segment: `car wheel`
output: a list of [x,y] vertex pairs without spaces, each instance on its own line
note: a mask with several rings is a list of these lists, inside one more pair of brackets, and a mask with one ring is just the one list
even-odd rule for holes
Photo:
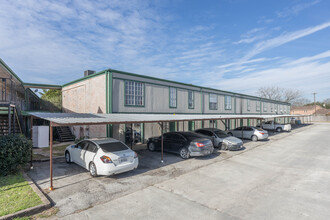
[[190,154],[187,148],[184,147],[180,149],[179,153],[181,157],[181,158],[186,159],[188,159],[190,156]]
[[219,151],[220,150],[227,150],[227,145],[224,143],[222,142],[218,144]]
[[67,150],[65,153],[65,157],[66,163],[71,163],[71,157],[69,152]]
[[277,129],[276,127],[276,132],[281,132],[282,130],[282,128],[278,127]]
[[155,144],[152,142],[148,144],[148,147],[149,151],[155,151]]
[[251,138],[251,140],[255,142],[258,141],[258,137],[255,135],[254,134]]
[[229,131],[228,135],[232,136],[234,135],[230,132]]
[[97,170],[95,165],[92,161],[89,165],[89,169],[90,173],[91,176],[96,177],[97,175]]

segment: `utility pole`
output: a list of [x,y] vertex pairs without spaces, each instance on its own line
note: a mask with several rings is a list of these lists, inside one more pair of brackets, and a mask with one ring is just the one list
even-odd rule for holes
[[316,94],[318,93],[313,92],[315,93],[311,93],[314,95],[314,107],[315,111],[314,113],[316,116]]

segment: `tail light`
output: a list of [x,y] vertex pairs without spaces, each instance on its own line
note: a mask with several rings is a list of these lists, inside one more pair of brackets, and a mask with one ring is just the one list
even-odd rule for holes
[[112,163],[112,161],[110,157],[103,155],[105,156],[100,157],[100,159],[101,159],[103,163]]
[[137,158],[138,156],[139,155],[135,152],[134,151],[135,155],[134,153],[134,158]]
[[263,135],[265,134],[262,132],[258,132]]
[[205,144],[197,142],[197,143],[194,144],[198,147],[204,147],[205,145]]

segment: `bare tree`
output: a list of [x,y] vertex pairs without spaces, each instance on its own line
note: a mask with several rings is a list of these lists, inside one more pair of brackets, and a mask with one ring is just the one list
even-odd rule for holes
[[270,99],[292,103],[301,98],[302,95],[300,91],[299,90],[287,89],[277,87],[273,86],[269,86],[271,87],[262,87],[258,89],[257,93],[260,97]]
[[280,101],[282,97],[282,93],[279,87],[272,86],[270,87],[262,87],[258,89],[258,95],[263,98],[271,99]]
[[290,89],[283,89],[283,96],[282,100],[285,102],[287,102],[291,103],[296,100],[300,98],[301,98],[302,95],[301,92],[302,91]]

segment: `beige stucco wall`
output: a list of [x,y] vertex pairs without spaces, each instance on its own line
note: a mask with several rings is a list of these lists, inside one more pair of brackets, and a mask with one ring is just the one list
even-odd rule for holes
[[[64,112],[87,113],[106,113],[106,82],[105,75],[100,75],[95,77],[66,86],[62,90],[62,103]],[[72,130],[75,136],[79,138],[83,136],[96,137],[106,137],[106,125],[94,125],[92,126],[73,126]]]

